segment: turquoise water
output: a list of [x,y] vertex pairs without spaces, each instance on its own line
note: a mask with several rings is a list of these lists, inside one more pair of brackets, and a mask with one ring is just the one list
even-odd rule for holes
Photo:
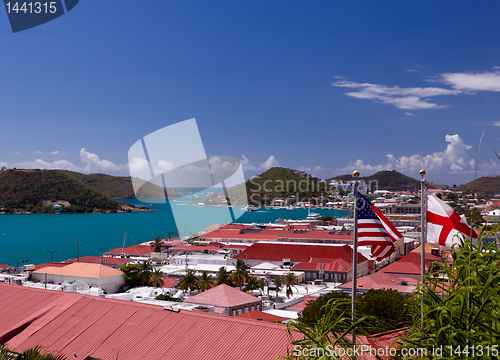
[[[0,215],[0,264],[9,264],[15,267],[17,262],[27,258],[29,264],[36,264],[51,261],[51,254],[46,250],[61,250],[54,253],[54,262],[77,257],[77,249],[76,238],[80,241],[79,251],[81,256],[94,255],[99,255],[101,251],[105,252],[122,246],[125,232],[127,230],[126,247],[154,239],[157,236],[167,236],[168,232],[177,230],[170,206],[166,204],[143,204],[156,211],[150,212],[104,214],[21,215]],[[221,217],[227,210],[222,207],[205,207],[187,206],[174,203],[177,218],[187,225],[179,229],[183,236],[193,232],[197,232],[212,224],[221,222]],[[307,215],[307,209],[290,210],[281,209],[277,210],[269,209],[256,212],[245,212],[236,222],[274,222],[277,218],[304,219]],[[314,209],[323,216],[328,215],[340,217],[345,216],[345,212],[334,210]],[[137,206],[143,203],[135,200],[125,200]],[[236,217],[242,214],[240,208],[235,208],[234,212]]]

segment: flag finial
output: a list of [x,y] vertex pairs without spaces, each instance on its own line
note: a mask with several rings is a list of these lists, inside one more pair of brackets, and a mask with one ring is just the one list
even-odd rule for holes
[[423,177],[426,173],[427,172],[423,169],[422,168],[419,172],[419,174]]
[[355,170],[353,173],[353,177],[356,178],[358,178],[360,175],[359,171]]

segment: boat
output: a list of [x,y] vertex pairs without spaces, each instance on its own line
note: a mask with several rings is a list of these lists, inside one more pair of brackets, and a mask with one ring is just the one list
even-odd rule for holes
[[321,217],[321,215],[317,213],[309,213],[306,219],[307,220],[316,220]]
[[246,206],[241,209],[242,211],[255,212],[259,210],[260,209],[255,206],[251,205],[248,205]]
[[287,207],[286,205],[286,210],[295,210],[295,207],[292,205],[288,205]]

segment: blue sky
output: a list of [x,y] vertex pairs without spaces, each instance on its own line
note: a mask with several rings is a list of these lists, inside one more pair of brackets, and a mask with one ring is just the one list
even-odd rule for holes
[[70,12],[50,23],[12,35],[5,10],[0,12],[0,164],[9,167],[40,168],[66,168],[84,172],[100,172],[127,175],[128,150],[137,140],[156,130],[187,119],[196,118],[207,154],[232,156],[242,159],[247,179],[273,165],[307,170],[323,179],[359,169],[364,176],[389,167],[417,178],[419,168],[426,167],[429,181],[452,185],[472,181],[480,136],[485,131],[479,163],[479,176],[500,175],[500,162],[491,149],[500,150],[500,56],[498,19],[500,3],[493,1],[476,2],[454,1],[344,1],[251,1],[194,1],[178,2],[147,0],[141,2],[83,0]]

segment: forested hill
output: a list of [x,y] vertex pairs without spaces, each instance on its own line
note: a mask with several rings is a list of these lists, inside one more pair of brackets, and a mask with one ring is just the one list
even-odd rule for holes
[[[500,176],[491,176],[489,177],[483,177],[476,179],[475,184],[475,193],[489,196],[494,195],[500,193]],[[462,191],[465,193],[472,193],[473,187],[473,181],[468,183],[461,186],[457,188],[458,191]]]
[[[281,199],[286,200],[288,204],[295,203],[299,200],[310,200],[322,196],[328,196],[328,192],[327,184],[319,178],[313,177],[300,170],[296,170],[280,167],[274,167],[251,179],[246,181],[246,192],[249,204],[260,206],[271,205],[272,200],[277,199]],[[219,205],[225,198],[222,193],[217,193],[202,201],[209,205]],[[244,183],[227,189],[230,195],[236,194],[244,194],[244,191],[239,191]],[[233,205],[241,205],[243,199],[233,198]]]
[[[70,171],[62,170],[62,172],[71,177],[102,193],[102,194],[111,198],[128,199],[136,198],[130,177],[113,176],[104,174],[86,174]],[[145,183],[140,189],[138,196],[138,198],[155,198],[157,193],[161,192],[156,185],[149,183]]]
[[[385,171],[380,171],[370,176],[360,177],[359,179],[364,181],[370,187],[370,191],[378,190],[374,188],[376,183],[379,190],[402,191],[407,190],[414,191],[415,187],[420,188],[420,181],[393,170],[383,170]],[[328,179],[327,182],[334,180],[341,181],[348,181],[353,180],[352,174],[347,174]],[[442,188],[446,186],[437,184],[428,184],[428,188]]]
[[0,206],[6,213],[11,212],[16,208],[35,213],[51,211],[51,207],[43,204],[44,201],[67,201],[71,205],[68,209],[67,205],[64,210],[78,212],[91,212],[95,209],[102,211],[113,211],[119,209],[119,203],[113,200],[109,197],[79,181],[67,175],[65,171],[55,170],[19,170],[13,169],[0,171]]

